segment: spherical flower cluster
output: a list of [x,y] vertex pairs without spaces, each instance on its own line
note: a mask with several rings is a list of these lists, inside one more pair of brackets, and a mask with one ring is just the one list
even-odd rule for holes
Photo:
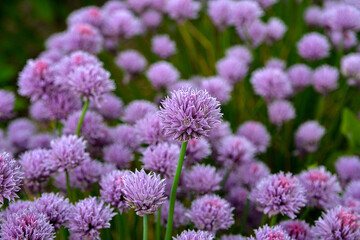
[[321,34],[317,33],[309,33],[305,35],[304,35],[298,43],[297,46],[298,52],[301,57],[307,60],[312,61],[321,59],[325,58],[329,56],[330,46],[330,45],[326,37]]
[[187,231],[183,231],[179,236],[178,234],[176,238],[172,238],[175,240],[214,240],[214,235],[206,231],[202,231],[186,230]]
[[49,149],[50,147],[50,143],[54,136],[46,133],[40,133],[35,135],[29,140],[27,148],[30,150],[40,148],[45,149]]
[[90,6],[88,7],[84,7],[74,11],[69,15],[67,19],[67,23],[69,26],[81,23],[85,23],[93,26],[97,28],[101,27],[104,16],[99,8],[94,6]]
[[[187,210],[181,202],[177,201],[175,201],[175,205],[173,219],[173,224],[174,228],[177,228],[186,225],[188,222],[188,218],[186,215]],[[162,207],[161,216],[161,224],[166,227],[167,223],[169,208],[169,201],[165,201]]]
[[207,12],[213,23],[220,31],[224,30],[227,26],[231,24],[231,20],[232,6],[233,2],[230,0],[214,0],[208,2],[208,8]]
[[185,157],[186,159],[185,164],[189,166],[190,165],[194,163],[199,162],[210,155],[211,153],[211,147],[208,141],[204,138],[200,138],[198,139],[192,139],[188,141],[188,145],[187,145]]
[[312,71],[307,65],[303,64],[296,64],[294,65],[288,69],[288,76],[290,81],[292,85],[294,90],[299,91],[312,84]]
[[239,127],[237,131],[237,135],[240,136],[244,137],[251,142],[256,149],[257,152],[265,152],[270,143],[270,136],[267,130],[264,125],[263,126],[260,122],[252,121],[248,121],[239,126]]
[[165,10],[170,17],[170,18],[175,20],[179,22],[180,23],[186,20],[187,19],[192,19],[197,18],[198,14],[199,11],[201,6],[199,2],[191,0],[168,0],[166,4]]
[[339,5],[335,7],[329,7],[324,11],[322,24],[327,28],[333,30],[340,31],[353,30],[357,31],[360,30],[360,10],[353,6],[346,4],[339,4]]
[[142,54],[135,50],[130,49],[119,53],[116,58],[115,61],[118,67],[119,67],[124,71],[132,75],[140,73],[144,70],[147,64],[146,60]]
[[316,91],[326,96],[329,92],[335,90],[338,86],[338,82],[339,74],[337,69],[328,65],[323,65],[315,69],[315,70],[313,74],[313,84]]
[[157,111],[157,107],[151,102],[143,100],[135,100],[128,104],[125,108],[122,120],[130,124],[134,124],[139,120],[145,117],[148,113],[152,113],[153,114]]
[[265,64],[265,67],[268,68],[276,68],[282,70],[284,70],[286,67],[286,62],[284,60],[277,58],[272,58],[268,60],[267,60]]
[[258,20],[257,20],[253,22],[249,25],[250,26],[239,28],[241,27],[236,28],[238,34],[244,42],[249,42],[253,48],[255,48],[262,44],[266,37],[267,31],[267,26],[262,21]]
[[115,95],[110,93],[103,95],[98,105],[94,104],[90,106],[102,115],[105,119],[110,120],[118,119],[121,115],[123,111],[123,103],[121,99]]
[[305,11],[304,15],[304,19],[307,24],[311,26],[322,26],[323,18],[323,12],[321,8],[317,6],[309,6]]
[[356,53],[352,53],[354,54],[349,54],[343,57],[341,61],[341,71],[344,76],[350,78],[354,79],[356,82],[360,81],[360,54]]
[[279,213],[283,215],[287,215],[291,218],[295,218],[300,209],[305,206],[307,202],[306,199],[305,190],[297,178],[293,177],[291,173],[283,174],[285,173],[281,172],[280,173],[263,178],[252,191],[250,196],[251,200],[256,202],[261,209],[263,209],[264,213],[270,215],[268,216],[273,216]]
[[271,227],[270,227],[267,225],[264,226],[259,228],[260,229],[255,230],[255,237],[251,236],[249,239],[250,240],[263,240],[267,239],[272,240],[270,239],[288,240],[292,240],[292,239],[284,230],[284,229],[279,226]]
[[232,85],[222,77],[213,77],[205,79],[201,82],[201,84],[200,89],[205,90],[212,96],[217,99],[220,103],[224,104],[228,102],[229,101],[231,97],[231,93],[233,89]]
[[336,171],[340,181],[341,181],[342,185],[345,186],[352,181],[356,180],[360,180],[360,160],[358,156],[345,156],[338,158],[338,159],[335,164]]
[[216,172],[216,168],[209,165],[206,165],[199,164],[195,165],[189,170],[184,174],[184,184],[187,189],[193,192],[198,195],[209,194],[207,193],[212,193],[220,189],[220,183],[222,180],[222,178],[220,174]]
[[149,113],[143,118],[137,121],[134,127],[135,127],[137,133],[142,142],[143,142],[150,145],[155,145],[161,142],[167,141],[167,137],[163,128],[162,122],[159,116],[156,114]]
[[256,0],[263,9],[265,9],[269,8],[273,5],[279,1],[277,0]]
[[130,10],[126,9],[115,10],[110,16],[110,17],[105,18],[104,21],[102,29],[105,35],[114,39],[127,39],[133,37],[138,34],[142,31],[142,27],[140,22],[138,18],[134,16],[134,15]]
[[350,182],[347,186],[344,193],[344,197],[348,198],[352,198],[355,199],[360,200],[360,180],[357,180]]
[[164,61],[160,61],[160,62],[155,63],[150,66],[146,74],[154,89],[159,90],[167,88],[173,84],[178,80],[179,76],[180,75],[178,71],[173,65],[169,63]]
[[232,57],[236,58],[241,61],[242,61],[247,64],[249,64],[252,62],[253,58],[252,54],[251,53],[247,47],[240,45],[236,45],[227,49],[225,53],[226,57]]
[[337,50],[341,49],[348,50],[353,47],[357,45],[358,41],[355,32],[351,31],[342,32],[338,31],[331,31],[329,37],[332,43]]
[[250,24],[259,18],[263,15],[263,11],[259,5],[256,1],[252,1],[247,0],[243,1],[235,2],[232,7],[232,11],[231,13],[232,19],[232,23],[237,27],[242,27]]
[[18,151],[22,151],[26,149],[28,145],[28,143],[30,139],[34,134],[36,130],[36,128],[34,124],[29,120],[25,118],[18,118],[10,123],[7,129],[7,135],[8,139],[14,147],[16,147]]
[[88,24],[84,23],[78,23],[80,24],[75,24],[71,26],[69,30],[66,32],[64,40],[64,48],[66,52],[71,52],[81,50],[94,54],[98,53],[102,50],[103,44],[103,38],[98,30],[94,27]]
[[301,152],[307,152],[311,153],[316,151],[318,148],[319,143],[321,139],[325,133],[325,128],[322,126],[316,121],[308,121],[302,124],[301,124],[295,134],[295,143],[298,151]]
[[13,93],[8,91],[2,90],[0,90],[0,120],[4,120],[9,118],[12,117],[13,113],[12,113],[14,106],[15,101],[15,97]]
[[118,169],[125,169],[129,167],[134,158],[134,156],[131,150],[127,147],[120,143],[115,143],[104,147],[103,152],[103,158],[107,163],[111,163],[115,165]]
[[174,54],[175,54],[176,50],[176,46],[175,42],[170,39],[169,35],[157,35],[153,37],[151,43],[151,50],[157,55],[161,58],[165,59],[168,58]]
[[226,121],[222,122],[217,124],[210,130],[207,138],[212,144],[219,141],[223,138],[228,136],[232,134],[231,128],[230,127],[230,123]]
[[115,143],[118,143],[123,145],[134,151],[138,149],[141,143],[141,140],[138,135],[137,131],[134,126],[132,126],[125,124],[118,124],[116,128],[111,130],[110,132],[111,136],[111,140]]
[[270,18],[267,24],[267,28],[266,41],[269,45],[270,44],[280,39],[283,38],[283,37],[287,30],[287,27],[281,19],[275,17],[271,17],[273,18]]
[[235,186],[231,188],[226,196],[226,200],[235,208],[235,211],[236,215],[240,216],[244,211],[248,197],[249,193],[245,188],[239,186]]
[[311,240],[313,239],[312,232],[309,226],[305,221],[295,220],[288,220],[280,223],[280,225],[285,232],[293,239],[298,240]]
[[248,71],[248,67],[246,63],[234,57],[225,57],[227,58],[220,59],[216,64],[217,73],[231,84],[235,84],[235,83],[243,80],[243,79],[246,75]]
[[240,235],[224,235],[219,239],[222,240],[246,240],[246,238]]
[[251,162],[243,165],[238,168],[235,172],[237,176],[238,180],[241,184],[249,189],[251,189],[255,187],[260,180],[270,175],[270,171],[266,164],[260,161],[253,161]]
[[291,120],[295,118],[295,109],[291,102],[284,100],[276,100],[274,101],[268,105],[268,114],[270,122],[280,127],[286,122]]
[[148,9],[148,10],[141,14],[141,20],[144,25],[148,28],[150,29],[154,29],[158,27],[162,22],[163,18],[163,15],[157,11],[156,10]]

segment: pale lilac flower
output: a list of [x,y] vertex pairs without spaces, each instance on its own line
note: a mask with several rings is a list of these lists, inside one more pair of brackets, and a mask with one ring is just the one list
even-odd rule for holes
[[269,8],[278,2],[278,0],[256,0],[263,9],[265,9]]
[[227,103],[230,99],[231,97],[231,93],[233,89],[233,86],[225,79],[221,77],[218,77],[214,76],[216,77],[211,77],[203,80],[201,83],[200,89],[205,90],[212,96],[216,98],[219,102],[223,104]]
[[189,190],[197,195],[201,195],[205,194],[212,193],[220,189],[220,183],[222,180],[222,176],[218,173],[216,172],[216,168],[209,165],[197,164],[193,166],[189,170],[184,173],[184,186]]
[[110,132],[112,141],[115,143],[118,143],[123,145],[134,151],[138,149],[138,148],[141,144],[141,139],[138,135],[138,133],[134,126],[132,126],[125,124],[118,124],[116,128],[111,130]]
[[47,49],[53,50],[57,50],[64,54],[68,53],[67,52],[66,48],[67,42],[67,36],[66,32],[59,32],[61,33],[57,33],[53,34],[46,40],[45,45]]
[[260,153],[265,152],[268,147],[270,143],[270,136],[265,126],[259,122],[253,121],[246,121],[240,126],[239,127],[236,134],[240,136],[244,137],[251,142],[256,149],[256,151]]
[[231,12],[232,14],[232,6],[234,2],[231,0],[213,0],[208,2],[208,7],[207,12],[213,23],[220,31],[222,31],[228,26],[231,24],[232,17]]
[[299,127],[295,134],[295,141],[297,149],[300,153],[303,152],[307,152],[311,153],[316,151],[318,148],[319,143],[321,139],[325,133],[325,128],[322,126],[316,121],[308,121],[299,126]]
[[343,186],[345,186],[352,181],[356,180],[360,180],[360,160],[358,156],[343,156],[338,158],[335,164],[336,171],[341,182]]
[[267,27],[266,41],[268,44],[272,44],[272,43],[281,39],[282,39],[287,30],[287,27],[281,19],[274,17],[273,17],[269,19],[266,27]]
[[103,14],[101,10],[101,9],[95,6],[87,6],[89,7],[84,7],[74,11],[68,16],[67,20],[67,24],[70,26],[77,24],[85,23],[97,28],[100,30],[103,22],[103,18],[107,16]]
[[157,111],[157,107],[151,102],[144,100],[134,100],[125,107],[124,113],[122,119],[123,121],[128,123],[130,124],[134,124],[139,120],[144,118],[148,113],[155,114]]
[[0,90],[0,120],[5,120],[11,118],[13,115],[13,111],[15,100],[15,95],[11,92],[4,90]]
[[236,58],[241,61],[246,62],[244,63],[249,64],[253,61],[253,57],[252,54],[247,47],[240,45],[236,45],[231,47],[226,50],[226,57],[232,57]]
[[292,239],[282,227],[278,226],[272,227],[270,227],[267,225],[264,226],[259,228],[255,230],[255,237],[251,236],[248,240],[271,240],[275,239],[282,240],[292,240]]
[[147,62],[143,55],[137,51],[135,50],[130,49],[119,53],[115,61],[116,64],[122,69],[126,72],[130,73],[131,74],[136,74],[140,73],[145,69]]
[[358,200],[360,200],[360,180],[354,180],[347,185],[344,193],[344,197],[348,198],[352,198]]
[[103,45],[103,39],[101,34],[97,29],[90,25],[85,23],[79,23],[71,26],[69,30],[66,33],[65,41],[64,45],[66,52],[71,52],[79,50],[82,50],[90,53],[95,54],[99,53],[102,49]]
[[234,2],[233,6],[232,7],[232,12],[231,14],[232,18],[232,22],[235,26],[240,28],[250,24],[257,20],[258,19],[264,14],[263,11],[259,5],[256,1],[244,0],[245,1],[240,1]]
[[254,161],[242,165],[234,172],[237,176],[238,183],[239,183],[244,186],[248,189],[250,190],[256,186],[259,181],[264,178],[269,176],[270,174],[270,170],[268,166],[262,162],[260,161]]
[[136,17],[134,15],[130,10],[126,9],[125,9],[115,11],[114,12],[104,19],[103,27],[103,31],[106,36],[108,36],[112,37],[116,39],[120,38],[121,39],[128,39],[133,37],[141,32],[141,25],[139,19]]
[[142,23],[148,28],[153,29],[157,28],[162,22],[163,18],[162,12],[161,14],[160,12],[150,9],[141,14],[141,19]]
[[[187,225],[187,224],[189,221],[188,217],[186,215],[187,210],[183,204],[179,201],[178,202],[176,199],[175,204],[173,219],[173,227],[176,228]],[[162,206],[161,217],[161,225],[166,227],[167,223],[169,208],[169,202],[167,199]]]
[[123,103],[121,99],[114,94],[110,93],[103,95],[98,105],[94,104],[93,103],[91,107],[93,108],[99,113],[106,119],[109,120],[113,120],[118,119],[121,115],[123,111]]
[[115,143],[104,147],[103,152],[103,158],[106,162],[114,164],[118,169],[125,169],[129,167],[131,162],[134,160],[134,155],[130,149],[122,144],[118,143]]
[[192,139],[188,141],[188,144],[186,149],[185,158],[186,159],[185,164],[188,166],[192,165],[191,164],[199,162],[207,157],[211,154],[211,147],[209,143],[204,137],[197,139]]
[[179,72],[172,64],[165,61],[160,61],[155,63],[150,66],[146,73],[146,75],[155,90],[160,90],[168,88],[170,86],[176,82],[179,78],[180,74]]
[[288,220],[280,223],[280,225],[283,229],[292,239],[297,240],[313,240],[313,235],[309,225],[304,221],[296,220]]
[[192,0],[168,0],[166,4],[165,10],[170,17],[171,19],[175,20],[180,23],[188,19],[193,19],[197,18],[201,5],[199,2]]
[[176,43],[170,39],[169,35],[165,34],[163,35],[157,35],[152,38],[151,43],[151,48],[153,52],[161,58],[165,59],[170,57],[171,56],[176,53]]
[[31,137],[35,134],[36,130],[36,128],[34,124],[29,120],[25,118],[18,118],[10,123],[7,128],[7,137],[8,139],[11,143],[18,151],[22,151],[26,149],[28,145],[28,143]]
[[239,235],[224,235],[219,239],[222,240],[246,240],[246,237]]
[[230,123],[226,121],[223,121],[223,122],[216,124],[209,132],[207,139],[213,144],[217,142],[223,138],[228,136],[232,134],[231,128],[230,127]]
[[58,49],[49,49],[44,51],[39,55],[39,59],[43,59],[44,60],[52,63],[56,63],[61,60],[64,56],[64,53]]
[[151,0],[126,0],[126,2],[129,8],[133,10],[137,13],[139,13],[143,12],[143,11],[151,6]]
[[286,62],[284,60],[276,58],[270,58],[270,59],[266,61],[265,66],[267,68],[276,68],[280,70],[285,70],[286,66]]
[[159,143],[167,141],[168,139],[163,128],[162,122],[160,117],[156,114],[150,113],[143,118],[137,121],[134,127],[136,131],[138,136],[144,144],[145,143],[151,145],[155,145]]
[[280,127],[286,122],[291,120],[295,118],[295,109],[291,102],[290,102],[286,100],[276,100],[274,101],[268,105],[268,114],[270,122]]
[[228,81],[229,83],[233,85],[238,82],[242,81],[245,76],[247,75],[248,71],[248,67],[246,63],[234,57],[225,57],[227,58],[220,59],[216,64],[216,68],[218,75],[222,77]]
[[173,240],[214,240],[214,235],[208,232],[204,231],[185,230],[187,231],[183,231],[179,236],[178,234],[176,238],[173,238]]
[[321,59],[325,58],[329,56],[330,46],[330,45],[326,37],[320,33],[312,32],[313,33],[308,33],[303,36],[297,44],[297,46],[298,54],[303,58],[307,60],[312,61]]
[[360,54],[358,53],[351,53],[353,54],[349,54],[343,57],[341,61],[341,71],[344,76],[349,78],[353,78],[359,81],[360,81]]
[[249,25],[241,28],[239,27],[236,28],[237,32],[243,41],[247,42],[249,44],[254,48],[255,48],[261,45],[265,39],[267,32],[267,28],[265,24],[261,21],[260,20],[256,20]]
[[339,72],[338,72],[337,68],[327,65],[323,65],[315,69],[315,70],[313,74],[313,85],[316,91],[324,95],[325,96],[331,91],[336,90],[338,87]]
[[304,15],[304,19],[307,24],[311,26],[316,26],[318,27],[322,26],[323,20],[323,11],[320,7],[316,6],[309,6],[305,11]]
[[234,186],[229,189],[227,194],[225,198],[231,205],[234,209],[236,216],[241,216],[243,213],[245,208],[249,193],[248,190],[242,187],[238,186]]
[[360,30],[360,10],[353,6],[346,4],[340,4],[335,7],[329,7],[324,11],[323,15],[323,19],[322,23],[326,28],[334,30],[342,31],[349,30],[353,30],[357,31]]
[[46,107],[43,100],[37,100],[36,102],[32,102],[30,106],[29,107],[29,115],[31,118],[32,119],[41,122],[45,122],[45,123],[51,120],[52,115],[50,111]]
[[304,64],[295,64],[289,68],[287,72],[288,76],[293,88],[295,91],[299,91],[303,89],[312,84],[312,72],[311,68]]
[[357,45],[358,43],[357,36],[355,32],[349,30],[344,32],[338,31],[331,31],[329,37],[332,43],[335,47],[337,49],[343,49],[347,50]]

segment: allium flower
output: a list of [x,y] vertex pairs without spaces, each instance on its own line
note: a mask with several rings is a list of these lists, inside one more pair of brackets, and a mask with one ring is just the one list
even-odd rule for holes
[[198,14],[199,11],[201,6],[199,2],[191,0],[168,0],[166,4],[165,11],[167,12],[171,19],[173,19],[180,23],[186,20],[187,19],[193,19],[197,18]]
[[185,164],[189,166],[190,165],[194,163],[199,162],[210,155],[211,153],[211,147],[208,141],[204,138],[200,138],[198,139],[192,139],[188,141],[188,145],[187,146],[185,156],[186,159]]
[[67,37],[66,32],[59,32],[61,33],[56,33],[51,35],[46,41],[45,44],[47,49],[54,50],[58,50],[64,54],[68,53],[66,51]]
[[255,1],[243,0],[245,1],[239,1],[234,3],[232,7],[232,23],[237,27],[242,27],[250,24],[261,17],[264,14],[261,8],[257,2]]
[[43,100],[39,100],[35,102],[32,102],[29,108],[29,115],[31,118],[32,119],[41,122],[47,122],[52,119],[52,114],[46,106]]
[[223,199],[216,195],[206,195],[193,201],[191,205],[191,208],[187,214],[190,220],[194,223],[196,228],[200,230],[203,230],[215,233],[220,230],[225,230],[229,229],[234,222],[232,213],[233,209],[227,201]]
[[269,104],[268,107],[268,114],[270,122],[281,128],[282,124],[295,118],[295,110],[291,102],[290,102],[286,100],[275,100],[275,101]]
[[219,102],[223,104],[227,103],[230,99],[231,97],[231,93],[233,89],[232,85],[229,84],[227,80],[221,77],[209,77],[211,78],[204,79],[201,83],[200,89],[205,90],[212,96],[216,98]]
[[286,62],[284,60],[276,58],[272,58],[268,60],[267,60],[265,64],[265,67],[268,68],[276,68],[281,70],[285,70],[286,66]]
[[134,158],[134,156],[131,150],[127,147],[122,144],[118,143],[114,143],[105,147],[103,150],[103,160],[109,163],[113,163],[119,169],[125,169],[129,167]]
[[325,213],[323,213],[322,217],[318,219],[315,223],[315,227],[313,229],[314,236],[319,239],[338,239],[347,240],[360,239],[360,232],[359,225],[360,227],[359,216],[352,213],[347,209],[339,206]]
[[68,16],[67,20],[67,24],[70,26],[77,24],[84,23],[91,25],[96,28],[100,29],[103,21],[103,19],[105,16],[99,8],[95,6],[90,6],[88,7],[84,7],[74,11]]
[[359,200],[360,200],[360,180],[355,180],[351,182],[350,182],[347,186],[344,193],[344,197],[349,198],[353,198]]
[[213,23],[220,31],[222,31],[228,26],[231,24],[232,17],[231,12],[232,14],[232,7],[233,1],[229,0],[214,0],[208,2],[208,8],[207,12]]
[[309,7],[305,10],[304,19],[307,24],[311,26],[322,26],[323,18],[323,11],[320,7],[311,5],[310,7]]
[[10,123],[8,126],[7,131],[7,135],[8,139],[14,147],[16,147],[18,151],[22,151],[26,149],[28,145],[28,143],[30,139],[34,134],[36,130],[36,128],[34,124],[29,120],[25,118],[18,118]]
[[99,201],[94,197],[89,198],[85,199],[78,202],[73,209],[69,217],[68,225],[70,232],[76,234],[80,237],[84,239],[100,239],[100,229],[110,228],[110,221],[115,214],[110,207],[105,205],[103,201]]
[[107,36],[123,39],[128,39],[140,33],[141,31],[141,27],[139,19],[135,17],[133,13],[130,10],[126,9],[121,9],[123,10],[118,10],[113,12],[110,16],[104,19],[103,29],[103,33]]
[[322,126],[316,121],[308,121],[304,123],[303,123],[298,129],[295,134],[295,140],[296,146],[298,151],[303,152],[311,152],[309,153],[315,152],[318,148],[319,143],[321,139],[325,133],[325,128]]
[[297,240],[311,240],[313,239],[312,232],[309,226],[305,221],[295,220],[288,220],[280,223],[280,225],[282,228],[292,239]]
[[3,90],[0,90],[0,120],[4,120],[8,119],[13,116],[13,111],[15,100],[15,95],[11,92]]
[[55,231],[59,230],[61,226],[68,222],[70,215],[72,211],[72,206],[69,202],[69,200],[61,196],[57,193],[58,194],[50,193],[43,193],[40,198],[35,199],[34,204],[34,208],[39,212],[46,215],[51,224],[55,227]]
[[33,209],[30,208],[28,209],[25,208],[13,213],[9,214],[6,219],[1,225],[1,231],[0,235],[3,240],[25,239],[30,240],[40,240],[45,239],[50,240],[55,239],[55,235],[54,228],[50,223],[46,215],[39,213]]
[[165,130],[163,128],[162,122],[160,117],[158,115],[151,113],[149,113],[143,118],[136,122],[135,126],[134,127],[136,131],[142,142],[143,142],[150,145],[155,145],[159,143],[163,142],[167,140],[167,138],[165,134]]
[[[175,201],[175,205],[173,219],[173,227],[176,228],[183,226],[185,226],[188,222],[189,220],[187,216],[186,215],[187,210],[181,202],[177,201]],[[166,226],[167,224],[168,215],[169,209],[169,202],[167,199],[162,206],[161,217],[161,225]]]
[[358,156],[345,156],[338,158],[335,164],[336,171],[341,182],[343,186],[345,186],[352,181],[356,180],[360,180],[360,160]]
[[216,64],[216,68],[218,75],[226,79],[229,83],[234,84],[237,82],[242,81],[245,76],[246,76],[248,71],[248,67],[246,63],[234,57],[225,57],[227,58],[220,59]]
[[265,9],[269,8],[273,5],[279,1],[277,0],[256,0],[263,9]]
[[236,28],[237,32],[242,39],[243,41],[250,42],[253,48],[255,48],[262,44],[266,36],[267,32],[267,28],[265,24],[261,21],[260,20],[256,20],[249,25],[245,27],[238,27]]
[[39,55],[39,59],[43,59],[44,60],[52,63],[56,63],[61,60],[64,56],[64,53],[59,49],[49,49],[44,51]]
[[0,152],[7,152],[10,156],[14,156],[13,155],[15,152],[14,146],[11,143],[4,135],[4,133],[2,129],[0,129]]
[[66,52],[71,52],[81,50],[94,54],[98,53],[102,50],[103,40],[102,36],[98,30],[92,26],[88,24],[84,23],[80,23],[78,24],[73,24],[70,28],[66,33],[65,43],[64,49],[65,47]]
[[229,122],[224,121],[215,125],[216,126],[209,131],[207,139],[213,144],[213,143],[218,141],[225,137],[226,137],[232,134],[232,133]]
[[151,3],[151,1],[149,0],[127,0],[126,2],[129,7],[136,12],[139,13],[143,12],[146,8],[150,7]]
[[138,148],[141,144],[141,140],[138,135],[137,131],[134,126],[132,126],[124,124],[120,124],[114,129],[110,131],[111,137],[113,141],[113,142],[121,144],[131,149],[132,150],[137,150]]
[[198,195],[209,194],[207,193],[212,193],[220,189],[220,183],[222,180],[222,176],[218,173],[216,172],[216,168],[210,165],[196,164],[189,170],[184,174],[184,184],[187,189],[193,192]]
[[252,143],[256,149],[257,152],[265,152],[268,147],[270,143],[270,136],[265,126],[259,122],[253,121],[246,121],[240,126],[239,127],[237,131],[237,135],[240,136],[244,137]]
[[256,151],[256,149],[252,143],[244,137],[236,136],[230,136],[223,138],[219,144],[220,144],[218,151],[218,156],[217,160],[222,164],[229,168],[236,166],[239,166],[243,164],[252,160]]
[[313,74],[313,84],[316,91],[326,96],[329,92],[334,90],[338,88],[338,82],[339,74],[337,69],[328,65],[322,65],[315,70]]
[[270,175],[270,171],[266,164],[262,162],[258,161],[254,161],[240,166],[235,172],[237,174],[239,182],[248,189],[251,189],[255,187],[260,180]]
[[297,44],[298,54],[304,59],[312,61],[321,59],[325,58],[329,56],[330,46],[328,41],[326,37],[323,35],[319,33],[312,32],[312,33],[305,34]]
[[240,215],[243,214],[245,208],[249,193],[245,188],[238,186],[234,186],[236,187],[233,187],[228,190],[228,194],[226,196],[226,200],[234,207],[236,215],[238,216],[242,216]]
[[22,172],[21,172],[19,164],[13,159],[12,159],[8,153],[2,152],[4,153],[0,153],[0,179],[1,183],[0,200],[1,205],[3,204],[4,200],[4,198],[10,201],[12,201],[19,196],[16,194],[20,189],[21,184],[22,186],[23,174]]
[[151,102],[143,100],[134,100],[125,107],[124,113],[122,119],[124,121],[130,124],[134,124],[139,120],[143,118],[149,113],[153,113],[153,114],[157,111],[157,107]]
[[106,119],[110,120],[114,120],[119,118],[123,111],[123,103],[121,99],[115,95],[110,93],[104,95],[98,105],[94,104],[91,106]]
[[152,51],[161,58],[165,59],[168,58],[173,55],[176,51],[176,46],[175,42],[170,39],[169,35],[163,34],[165,35],[157,35],[152,38],[151,43],[152,46],[151,47]]
[[288,69],[288,76],[293,88],[295,91],[299,91],[312,84],[312,72],[311,68],[304,64],[296,64],[294,65]]
[[275,17],[271,17],[273,18],[270,18],[267,24],[267,28],[266,41],[270,44],[283,38],[283,37],[287,30],[287,27],[281,19]]
[[360,54],[358,53],[351,53],[353,54],[349,54],[343,57],[341,61],[341,70],[342,74],[346,77],[353,78],[359,81],[360,79]]
[[221,122],[220,103],[214,98],[209,95],[206,91],[188,88],[171,92],[171,97],[167,97],[162,103],[162,106],[159,115],[163,122],[163,125],[167,135],[172,136],[174,140],[181,142],[187,141],[191,139],[198,138],[202,136],[207,136],[208,132],[217,124]]
[[281,172],[280,173],[272,175],[262,179],[252,191],[251,194],[250,199],[258,204],[259,208],[263,209],[264,213],[270,215],[268,216],[273,216],[279,213],[282,215],[286,215],[293,219],[302,207],[306,206],[306,196],[305,190],[297,178],[293,177],[291,173],[283,174],[285,173]]
[[25,209],[33,209],[34,205],[34,202],[29,200],[16,200],[18,201],[10,202],[8,207],[5,209],[1,211],[0,221],[3,222],[5,222],[8,216],[14,213],[18,213],[20,210]]
[[341,49],[342,48],[345,50],[347,50],[357,45],[358,42],[356,33],[352,31],[347,31],[343,32],[339,31],[332,31],[328,34],[330,35],[329,37],[332,43],[337,50]]
[[117,209],[120,213],[125,212],[127,208],[125,199],[124,198],[125,193],[124,190],[124,185],[123,178],[127,173],[128,172],[124,171],[115,170],[105,175],[101,178],[100,185],[100,191],[101,199]]
[[147,170],[152,171],[160,175],[161,177],[171,179],[174,177],[180,152],[180,148],[176,144],[160,143],[159,145],[153,146],[148,147],[143,153],[143,158],[140,160],[144,163],[143,168]]
[[226,57],[232,57],[236,58],[241,61],[246,62],[244,63],[249,64],[252,62],[253,58],[252,54],[251,53],[247,47],[240,45],[236,45],[231,47],[226,50]]
[[338,204],[340,199],[339,194],[341,192],[341,188],[336,176],[331,174],[330,172],[326,171],[325,167],[321,166],[320,167],[304,171],[299,175],[299,179],[301,183],[305,189],[307,201],[309,206],[316,207],[322,209],[329,209],[334,207]]
[[86,143],[82,137],[78,137],[74,135],[66,135],[52,141],[51,142],[51,156],[57,164],[60,169],[64,170],[68,170],[77,166],[83,161],[89,157],[88,153],[85,152],[86,147]]
[[352,212],[359,215],[360,213],[360,200],[352,198],[353,197],[343,197],[341,201],[341,205],[346,208],[348,208]]
[[130,74],[137,74],[143,72],[147,64],[146,60],[142,54],[135,50],[130,49],[130,50],[123,51],[118,54],[115,60],[115,63],[124,71]]
[[278,226],[272,227],[268,227],[270,226],[266,225],[262,227],[261,227],[256,230],[255,231],[255,237],[251,236],[248,240],[265,240],[269,239],[270,240],[274,239],[279,240],[292,240],[292,239],[282,227]]
[[330,7],[325,10],[323,14],[323,19],[322,24],[327,28],[333,30],[343,31],[348,30],[353,30],[357,31],[360,30],[360,10],[353,6],[346,4],[340,4],[335,7]]
[[160,12],[150,9],[141,14],[141,20],[144,25],[148,28],[153,29],[157,28],[162,22],[163,18],[162,14]]
[[187,231],[183,231],[179,236],[178,234],[176,238],[173,238],[173,240],[214,240],[214,238],[213,234],[210,233],[205,231],[199,231],[189,230],[185,230]]
[[284,98],[288,96],[292,93],[292,87],[290,82],[286,74],[282,70],[271,68],[264,68],[255,71],[252,75],[250,82],[253,86],[255,93],[263,97],[268,102],[274,99],[280,99]]
[[151,65],[147,71],[146,75],[147,77],[151,83],[154,89],[159,90],[165,89],[175,83],[179,78],[179,71],[170,63],[164,61],[160,61],[155,63]]
[[135,173],[131,172],[127,175],[123,177],[124,189],[125,194],[124,197],[126,200],[129,207],[135,209],[137,215],[142,216],[146,214],[150,214],[154,213],[159,209],[166,199],[164,195],[165,189],[165,184],[164,180],[161,180],[159,175],[153,174],[155,173],[146,174],[143,169],[140,171],[136,170]]

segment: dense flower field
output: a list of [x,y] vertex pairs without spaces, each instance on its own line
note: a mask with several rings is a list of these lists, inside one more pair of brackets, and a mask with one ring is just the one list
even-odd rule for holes
[[[6,240],[93,239],[218,240],[360,240],[360,157],[360,123],[357,114],[360,108],[360,46],[358,42],[360,27],[360,0],[323,1],[299,0],[132,0],[120,1],[112,0],[101,6],[87,6],[71,13],[67,19],[67,29],[48,38],[43,52],[35,59],[29,59],[18,76],[17,93],[0,89],[0,205],[0,238]],[[28,115],[14,111],[15,99],[25,97],[29,100]]]

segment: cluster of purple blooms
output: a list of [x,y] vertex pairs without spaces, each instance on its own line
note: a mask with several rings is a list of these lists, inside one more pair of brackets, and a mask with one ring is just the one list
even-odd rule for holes
[[[319,98],[319,105],[340,88],[360,87],[360,53],[351,52],[358,44],[357,35],[360,30],[360,6],[354,1],[326,1],[320,6],[311,5],[304,12],[304,21],[311,31],[298,38],[294,44],[300,61],[288,67],[286,60],[275,58],[266,59],[260,64],[254,53],[263,44],[268,48],[283,40],[289,29],[280,17],[268,16],[272,7],[282,4],[279,0],[212,0],[206,3],[194,0],[127,0],[123,2],[112,0],[101,7],[89,6],[72,12],[67,19],[67,29],[48,38],[45,51],[37,58],[28,60],[18,78],[18,95],[30,99],[29,117],[17,117],[15,92],[0,89],[0,119],[5,129],[0,129],[0,239],[55,239],[68,229],[71,239],[100,239],[106,231],[114,233],[114,217],[130,216],[134,212],[139,216],[156,215],[156,223],[164,227],[168,224],[171,206],[171,192],[177,172],[181,170],[173,215],[173,240],[257,240],[360,240],[360,158],[355,155],[337,155],[332,166],[311,159],[322,146],[322,141],[332,129],[325,129],[324,119],[312,116],[298,121],[297,116],[302,109],[296,109],[295,105],[305,93]],[[213,74],[182,79],[183,72],[178,67],[178,39],[170,33],[161,33],[163,22],[179,27],[182,34],[187,30],[208,47],[208,41],[190,20],[204,16],[203,10],[219,34],[227,34],[231,30],[243,42],[226,48],[221,57],[213,62]],[[239,103],[233,101],[240,92],[246,95],[252,94],[263,108],[266,122],[250,118],[235,126],[229,119],[240,113],[228,111]],[[285,161],[297,160],[302,167],[296,174],[289,172],[272,172],[277,154],[283,146],[290,149]],[[157,93],[156,98],[122,100],[116,90],[128,88],[131,84]],[[144,51],[126,47],[126,41],[151,36],[149,47]],[[337,66],[323,63],[333,52],[341,53]],[[113,70],[108,68],[98,57],[100,53],[113,57]],[[284,129],[296,129],[291,134],[292,144],[284,143],[281,135]],[[184,165],[178,169],[179,156],[185,143]],[[73,197],[70,191],[72,187],[79,196]],[[116,78],[121,70],[122,81]]]

